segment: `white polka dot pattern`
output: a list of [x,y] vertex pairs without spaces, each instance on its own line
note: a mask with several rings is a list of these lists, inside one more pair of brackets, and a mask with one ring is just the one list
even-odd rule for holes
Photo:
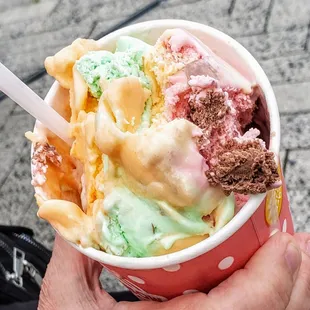
[[126,279],[120,279],[120,280],[126,287],[130,289],[131,292],[141,300],[145,300],[145,301],[149,300],[158,301],[166,301],[168,300],[166,297],[149,293],[145,291],[133,283],[129,281]]
[[282,227],[282,231],[285,232],[287,231],[287,219],[284,219]]
[[232,265],[234,261],[234,258],[231,256],[229,256],[225,258],[218,264],[218,268],[221,270],[224,270],[230,268]]
[[269,236],[270,237],[271,237],[278,232],[279,232],[279,229],[275,229],[272,231],[271,232]]
[[134,282],[141,284],[145,284],[145,281],[142,279],[138,277],[134,276],[128,275],[128,278]]
[[179,270],[180,270],[181,267],[180,264],[175,264],[177,265],[173,265],[165,267],[162,269],[168,272],[175,272]]
[[198,290],[194,289],[188,289],[190,290],[186,290],[181,294],[186,295],[188,295],[193,293],[200,292]]

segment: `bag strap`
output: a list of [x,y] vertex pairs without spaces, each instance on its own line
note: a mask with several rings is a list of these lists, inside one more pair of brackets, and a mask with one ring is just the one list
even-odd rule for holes
[[14,233],[21,234],[23,233],[29,235],[27,236],[33,237],[34,235],[33,231],[29,228],[21,226],[12,226],[0,225],[0,232],[1,232],[5,234],[10,234]]

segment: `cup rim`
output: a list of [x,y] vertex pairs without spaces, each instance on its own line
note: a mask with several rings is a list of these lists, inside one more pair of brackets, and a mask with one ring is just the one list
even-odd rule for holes
[[[244,225],[258,208],[266,196],[266,192],[265,194],[251,195],[249,200],[233,218],[233,219],[212,236],[194,245],[174,253],[158,256],[140,258],[130,257],[123,257],[109,254],[94,248],[84,248],[69,241],[72,246],[85,255],[101,263],[120,268],[139,270],[161,268],[186,262],[199,256],[213,249],[225,241]],[[269,150],[275,153],[276,161],[279,162],[280,136],[280,125],[279,114],[276,99],[270,83],[265,73],[254,57],[239,43],[229,36],[214,28],[200,23],[184,20],[170,19],[164,20],[153,20],[132,25],[125,27],[113,32],[102,38],[98,41],[110,41],[122,35],[126,35],[132,33],[140,28],[145,30],[158,27],[167,29],[172,28],[182,28],[189,31],[198,29],[225,42],[234,48],[240,56],[252,70],[255,75],[256,82],[261,88],[265,97],[270,118],[270,139]],[[56,80],[45,97],[45,101],[49,104],[57,92],[60,86]]]

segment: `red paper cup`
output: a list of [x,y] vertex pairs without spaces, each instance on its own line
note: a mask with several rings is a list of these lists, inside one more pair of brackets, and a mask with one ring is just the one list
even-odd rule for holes
[[[207,292],[224,280],[237,270],[243,267],[255,252],[277,231],[294,233],[285,183],[281,170],[279,158],[280,136],[280,125],[277,104],[274,93],[267,77],[261,67],[250,53],[236,41],[222,32],[205,25],[182,20],[156,20],[133,25],[114,32],[101,39],[107,50],[114,50],[117,39],[122,35],[129,35],[139,38],[153,45],[157,39],[167,28],[181,28],[188,31],[197,37],[223,59],[239,70],[249,80],[257,83],[262,93],[262,104],[265,108],[265,122],[269,135],[266,142],[270,150],[275,153],[282,180],[282,186],[265,194],[252,196],[230,222],[214,235],[195,245],[178,252],[162,256],[143,258],[120,257],[108,254],[93,248],[83,248],[75,244],[71,245],[87,256],[99,262],[113,274],[141,300],[148,300],[163,301],[181,295],[189,294],[197,291]],[[47,103],[53,106],[56,102],[68,100],[68,91],[63,89],[55,82],[45,99]]]

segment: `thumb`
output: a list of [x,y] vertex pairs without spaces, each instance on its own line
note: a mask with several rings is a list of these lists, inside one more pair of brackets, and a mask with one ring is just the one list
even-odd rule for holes
[[210,292],[207,299],[210,304],[210,308],[221,309],[271,309],[278,310],[285,309],[289,303],[292,292],[301,263],[301,252],[295,240],[291,235],[283,233],[277,233],[261,248],[256,253],[242,270],[235,272],[232,276]]

